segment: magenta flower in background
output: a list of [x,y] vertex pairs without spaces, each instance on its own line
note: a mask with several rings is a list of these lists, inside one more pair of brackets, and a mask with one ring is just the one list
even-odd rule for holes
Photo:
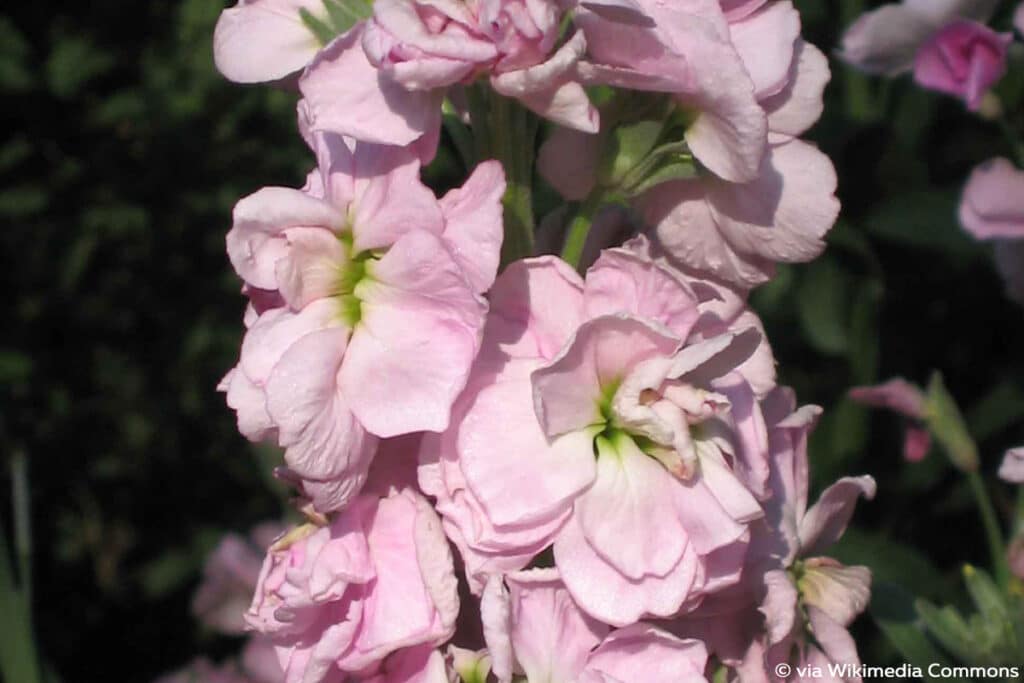
[[995,32],[983,24],[966,20],[956,20],[946,25],[928,39],[917,52],[914,64],[914,79],[920,86],[962,98],[969,109],[975,112],[980,108],[983,95],[1006,73],[1006,56],[1007,48],[1012,40],[1012,34]]
[[1024,304],[1024,173],[1008,160],[996,157],[976,167],[967,181],[960,203],[959,214],[961,225],[976,239],[993,241],[996,265],[1005,282],[1008,296],[1018,302]]
[[904,0],[899,3],[887,4],[862,15],[847,29],[842,38],[839,55],[846,62],[868,72],[894,76],[912,70],[919,50],[932,36],[948,23],[960,18],[981,22],[987,21],[998,6],[1000,0]]

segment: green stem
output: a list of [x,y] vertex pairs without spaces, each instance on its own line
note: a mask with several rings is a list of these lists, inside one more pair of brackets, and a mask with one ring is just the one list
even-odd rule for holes
[[14,491],[13,499],[14,517],[15,553],[18,559],[21,587],[15,578],[8,547],[6,533],[0,519],[0,635],[0,673],[5,681],[15,681],[27,683],[41,683],[42,677],[37,650],[33,635],[33,624],[31,610],[30,528],[28,519],[27,478],[24,453],[16,453],[11,460],[11,469]]
[[[855,121],[866,122],[875,118],[875,110],[868,77],[851,67],[846,67],[843,74],[843,85],[848,116]],[[864,11],[864,0],[844,0],[841,5],[840,20],[843,27],[847,27],[855,21]]]
[[476,162],[475,155],[475,142],[471,132],[459,117],[458,113],[450,100],[446,98],[443,104],[443,126],[450,136],[464,166],[468,170],[472,169]]
[[586,199],[582,202],[569,226],[561,254],[561,258],[575,268],[579,267],[582,254],[596,214],[604,202],[604,193],[600,187],[594,189]]
[[475,144],[475,156],[477,160],[485,160],[491,158],[492,154],[491,145],[492,137],[490,131],[490,124],[488,112],[488,97],[483,85],[474,85],[465,88],[470,114],[470,122]]
[[15,546],[18,563],[19,579],[22,593],[27,603],[31,604],[32,596],[32,573],[31,562],[32,546],[30,502],[28,480],[27,461],[24,452],[18,450],[13,456],[11,465],[12,473],[14,517],[15,525]]
[[990,554],[993,570],[1000,586],[1004,587],[1008,585],[1010,577],[1003,534],[999,524],[996,512],[987,491],[981,475],[974,469],[965,473],[981,517]]
[[500,263],[503,267],[516,260],[533,255],[534,246],[534,220],[532,190],[532,177],[537,126],[532,114],[513,99],[495,95],[491,95],[490,126],[494,155],[502,164],[506,175],[507,189],[503,199],[504,215],[504,236]]

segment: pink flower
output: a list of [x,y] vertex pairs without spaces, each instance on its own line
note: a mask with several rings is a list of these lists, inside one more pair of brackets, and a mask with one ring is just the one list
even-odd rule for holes
[[923,87],[959,97],[964,100],[970,110],[977,111],[980,107],[983,95],[1006,73],[1006,52],[1013,36],[1009,33],[996,33],[983,24],[965,20],[957,20],[946,25],[932,36],[917,52],[914,65],[914,76],[917,83]]
[[448,86],[471,83],[478,75],[487,74],[494,90],[563,125],[590,132],[598,130],[598,115],[581,84],[575,80],[574,66],[586,47],[582,34],[573,37],[556,50],[562,13],[558,3],[551,0],[483,0],[477,3],[429,2],[422,0],[376,0],[373,18],[325,48],[299,83],[310,109],[313,128],[374,142],[405,145],[425,135],[434,139],[439,133],[441,100]]
[[207,558],[203,570],[203,579],[193,597],[192,606],[193,614],[207,626],[222,633],[239,634],[245,631],[245,621],[243,616],[251,599],[252,592],[256,585],[265,551],[276,536],[284,530],[282,524],[268,523],[255,528],[248,539],[237,534],[227,534]]
[[242,83],[252,83],[278,80],[302,69],[311,61],[321,47],[315,35],[303,21],[300,12],[305,11],[316,17],[325,18],[326,10],[322,0],[240,0],[235,6],[222,11],[214,31],[214,60],[219,71],[230,80]]
[[252,440],[276,437],[291,472],[304,481],[318,511],[338,509],[359,490],[375,451],[377,438],[447,428],[451,404],[464,386],[479,346],[487,306],[481,295],[495,278],[502,234],[500,198],[504,190],[503,172],[497,161],[481,164],[463,187],[438,200],[418,179],[419,162],[410,150],[348,142],[336,135],[311,136],[321,164],[304,190],[266,188],[238,202],[227,241],[232,264],[250,287],[278,292],[283,306],[264,311],[252,322],[243,342],[239,363],[222,384],[229,405],[237,411],[240,431]]
[[[544,258],[520,262],[507,269],[495,286],[484,348],[468,389],[456,406],[452,430],[425,439],[419,480],[425,492],[436,497],[449,534],[461,549],[471,578],[479,587],[479,574],[518,569],[553,541],[555,561],[572,596],[589,615],[620,626],[646,615],[667,616],[738,578],[750,520],[760,517],[759,497],[767,487],[766,434],[751,382],[738,370],[760,345],[756,328],[727,329],[704,338],[723,319],[703,317],[697,293],[678,275],[632,250],[607,251],[582,281],[560,261]],[[764,365],[753,364],[746,369],[763,373]]]
[[451,556],[437,517],[426,500],[407,489],[382,499],[360,495],[328,527],[298,526],[271,548],[263,567],[255,597],[246,618],[252,629],[272,637],[287,683],[338,680],[342,672],[373,672],[383,664],[385,673],[392,664],[384,662],[388,656],[403,649],[440,644],[452,635],[459,604]]
[[705,603],[670,626],[675,633],[705,640],[711,652],[745,681],[785,681],[776,672],[779,663],[827,668],[829,663],[859,664],[855,644],[846,628],[869,602],[871,574],[867,567],[848,567],[820,554],[843,534],[859,496],[874,497],[875,483],[871,477],[844,478],[825,490],[815,505],[807,508],[808,482],[807,437],[821,411],[813,406],[796,409],[792,391],[779,387],[761,402],[770,434],[771,498],[765,502],[765,517],[752,525],[752,538],[742,584]]
[[1006,481],[1013,483],[1024,484],[1024,447],[1020,447],[1008,450],[1005,454],[998,473],[1000,478]]
[[1024,173],[1008,160],[1003,158],[994,158],[976,167],[967,181],[960,204],[959,215],[961,223],[966,230],[977,239],[1024,239],[1024,201],[1021,196],[1024,191]]
[[527,680],[551,683],[645,683],[653,681],[703,682],[708,653],[703,644],[695,640],[682,640],[649,624],[639,623],[609,633],[609,628],[587,616],[577,607],[555,569],[536,569],[491,578],[484,593],[481,609],[486,637],[495,675],[500,683],[509,683],[515,674],[524,674]]
[[912,70],[919,48],[944,25],[959,17],[984,22],[990,18],[998,4],[998,0],[903,0],[903,2],[884,5],[859,17],[855,23],[848,28],[843,36],[839,54],[844,61],[865,71],[893,76]]
[[920,462],[927,454],[931,445],[931,438],[929,430],[924,424],[926,417],[925,397],[921,389],[901,378],[893,378],[882,384],[874,386],[854,387],[849,392],[850,398],[866,405],[888,409],[907,418],[904,443],[904,458],[911,462]]
[[[830,75],[825,55],[800,39],[800,17],[790,2],[779,2],[726,18],[717,7],[685,5],[672,9],[661,4],[640,3],[651,22],[626,21],[592,8],[579,13],[578,21],[590,39],[591,61],[580,65],[581,73],[592,80],[629,88],[670,92],[684,110],[697,113],[684,136],[699,166],[696,179],[664,182],[634,200],[657,240],[677,265],[747,289],[771,278],[775,262],[801,262],[817,256],[824,247],[823,237],[838,215],[835,172],[830,161],[814,147],[795,139],[813,124],[822,112],[822,94]],[[593,189],[597,181],[599,141],[572,131],[557,130],[541,150],[538,169],[567,199],[582,199]]]

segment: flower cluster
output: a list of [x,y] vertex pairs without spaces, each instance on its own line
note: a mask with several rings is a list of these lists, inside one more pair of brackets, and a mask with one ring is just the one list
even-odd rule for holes
[[[734,680],[777,680],[777,663],[858,662],[847,627],[868,602],[870,573],[821,554],[843,533],[858,497],[875,495],[871,477],[841,479],[809,507],[806,438],[820,410],[797,406],[791,392],[777,385],[773,352],[745,293],[773,276],[774,264],[817,257],[838,212],[835,173],[827,157],[799,137],[820,117],[829,70],[824,54],[802,40],[799,14],[790,0],[243,0],[220,17],[215,38],[216,65],[233,81],[298,83],[298,125],[316,163],[303,188],[264,187],[237,202],[227,252],[248,299],[240,358],[220,385],[245,437],[276,442],[285,451],[278,477],[292,485],[309,520],[270,544],[244,624],[272,643],[284,681],[615,683],[704,680],[721,672]],[[548,216],[542,227],[563,243],[562,258],[543,254],[529,202],[536,131],[546,130],[537,160],[541,176],[573,203],[575,218]],[[421,171],[448,138],[459,144],[469,177],[440,198],[420,180]],[[643,233],[618,246],[590,225],[617,221],[624,205]]]

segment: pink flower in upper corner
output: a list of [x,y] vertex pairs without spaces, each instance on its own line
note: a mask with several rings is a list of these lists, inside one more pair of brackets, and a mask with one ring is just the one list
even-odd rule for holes
[[277,523],[265,523],[254,528],[248,538],[235,534],[226,534],[206,559],[203,570],[203,578],[193,598],[192,613],[208,627],[225,634],[242,634],[246,629],[244,615],[257,581],[265,552],[276,536],[284,531],[284,526]]
[[646,615],[670,616],[738,579],[751,521],[762,515],[758,499],[767,493],[767,437],[753,386],[771,386],[774,368],[770,361],[747,362],[761,352],[761,335],[745,316],[728,317],[711,289],[692,286],[678,274],[630,248],[608,250],[589,271],[585,283],[561,261],[547,257],[512,264],[495,284],[484,346],[472,379],[456,406],[452,428],[440,436],[425,436],[420,469],[420,487],[436,498],[447,532],[462,552],[472,586],[479,590],[483,575],[522,568],[535,555],[553,542],[555,562],[571,594],[587,613],[607,623],[624,626]]
[[970,110],[977,111],[981,105],[983,95],[1006,73],[1006,53],[1012,38],[1011,33],[997,33],[981,23],[964,20],[958,20],[946,25],[932,36],[917,52],[914,65],[914,80],[923,87],[959,97],[964,100]]
[[240,431],[252,440],[276,437],[291,473],[305,481],[317,509],[324,512],[341,507],[363,484],[378,438],[447,428],[451,405],[464,386],[479,347],[487,306],[481,295],[492,284],[497,269],[502,231],[500,199],[504,191],[504,174],[498,162],[481,163],[464,186],[439,200],[419,181],[419,163],[412,150],[351,142],[334,135],[311,135],[320,163],[305,189],[265,188],[237,203],[227,249],[236,271],[252,289],[278,292],[282,306],[265,310],[252,322],[243,341],[239,363],[222,384],[229,405],[237,411]]
[[272,547],[265,561],[256,593],[246,619],[253,629],[272,638],[287,683],[315,683],[341,680],[344,672],[359,673],[381,683],[403,680],[396,672],[429,669],[434,658],[429,650],[451,637],[459,607],[452,557],[439,520],[426,499],[407,489],[382,498],[359,496],[327,527],[304,526],[296,528]]
[[214,31],[214,60],[219,71],[230,80],[241,83],[254,83],[278,80],[302,69],[311,61],[321,47],[317,37],[303,21],[301,12],[305,11],[318,18],[327,14],[323,0],[240,0],[235,6],[222,11]]
[[1024,171],[1019,170],[1013,163],[1003,158],[996,158],[983,163],[974,169],[965,187],[960,203],[959,216],[962,226],[978,240],[995,240],[995,261],[1006,285],[1008,296],[1018,302],[1024,304],[1024,199]]
[[439,131],[441,99],[448,87],[468,83],[486,73],[495,92],[517,99],[525,106],[550,120],[584,131],[597,131],[598,116],[582,85],[575,80],[574,65],[586,48],[582,34],[575,35],[556,49],[563,12],[555,0],[486,0],[472,3],[417,0],[375,0],[373,17],[324,49],[300,81],[300,88],[310,107],[313,128],[375,142],[404,145],[424,136],[435,139]]
[[920,462],[927,454],[931,445],[931,438],[929,430],[924,424],[926,418],[925,397],[921,389],[901,378],[894,378],[882,384],[874,386],[854,387],[849,392],[850,398],[866,405],[888,409],[901,415],[907,419],[904,443],[904,457],[911,462]]
[[1013,483],[1024,484],[1024,447],[1018,447],[1007,451],[1002,462],[998,473],[1000,478],[1006,481]]
[[[824,54],[800,38],[800,16],[790,1],[734,6],[728,16],[716,5],[688,3],[675,7],[644,0],[633,7],[647,22],[587,5],[576,18],[590,41],[589,59],[578,67],[585,80],[635,89],[668,92],[692,118],[684,137],[698,165],[697,179],[666,182],[634,200],[659,243],[678,265],[748,289],[771,278],[775,262],[805,261],[817,256],[824,247],[823,237],[837,218],[836,177],[831,162],[814,147],[795,138],[816,122],[822,111],[822,92],[831,75]],[[539,171],[566,197],[577,200],[587,195],[597,181],[598,160],[594,138],[559,129],[541,149]],[[658,45],[658,57],[648,55],[650,45]]]
[[871,578],[868,567],[844,565],[820,554],[843,535],[859,497],[873,498],[877,486],[869,476],[843,478],[824,491],[816,504],[808,508],[807,438],[821,410],[812,405],[797,409],[792,391],[779,387],[761,401],[769,431],[771,472],[770,487],[772,495],[765,505],[765,517],[752,525],[752,537],[743,582],[731,590],[713,598],[670,626],[677,634],[704,639],[712,653],[743,680],[784,683],[777,673],[779,663],[791,663],[794,667],[817,666],[827,671],[829,663],[859,665],[855,643],[846,628],[869,603]]
[[864,14],[843,34],[839,55],[844,61],[865,71],[893,76],[909,71],[913,68],[918,51],[928,40],[946,24],[959,18],[983,22],[989,20],[1000,0],[904,0],[900,3],[887,4]]
[[651,625],[638,623],[610,632],[609,627],[590,618],[577,607],[555,569],[536,569],[490,577],[483,596],[481,608],[485,636],[492,664],[492,670],[499,683],[509,683],[515,674],[524,674],[527,680],[549,683],[648,683],[654,681],[693,683],[705,681],[704,672],[708,657],[705,646],[697,640],[683,640]]

